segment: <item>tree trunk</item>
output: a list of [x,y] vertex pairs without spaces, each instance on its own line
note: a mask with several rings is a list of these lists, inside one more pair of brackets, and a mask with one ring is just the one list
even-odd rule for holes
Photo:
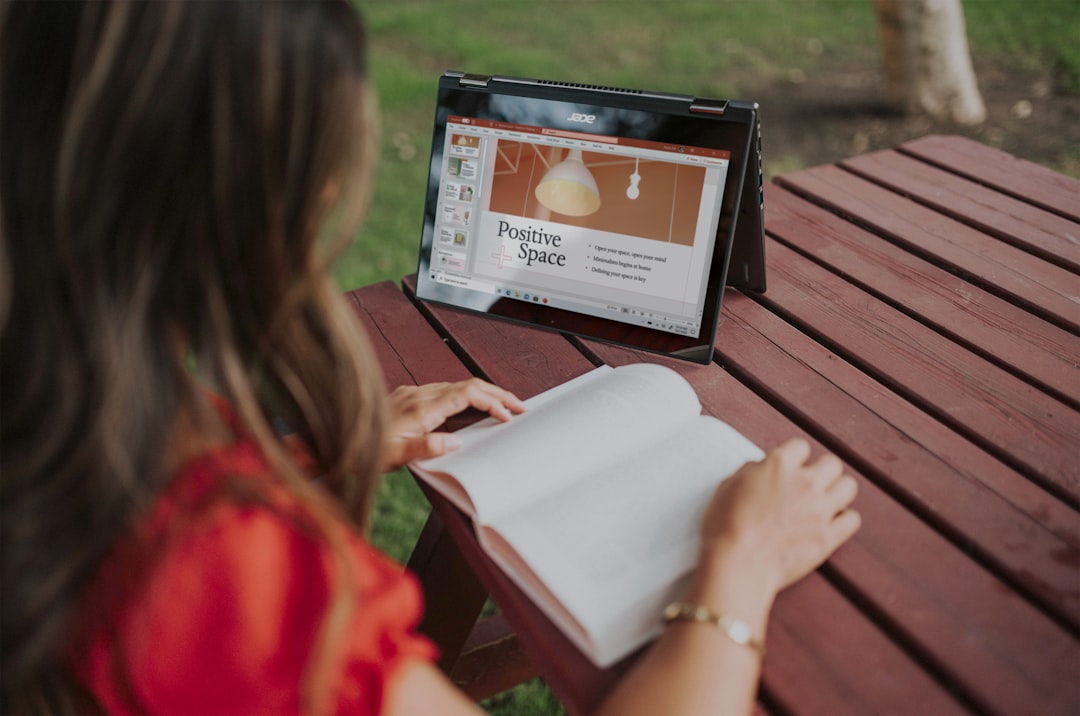
[[962,8],[959,0],[874,0],[883,52],[884,68],[889,99],[897,107],[908,113],[925,112],[936,118],[968,125],[982,123],[987,113],[977,85],[968,48]]

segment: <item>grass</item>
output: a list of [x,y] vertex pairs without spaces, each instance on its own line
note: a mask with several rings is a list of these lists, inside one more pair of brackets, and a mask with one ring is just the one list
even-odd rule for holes
[[[795,69],[808,74],[830,62],[877,63],[879,52],[871,0],[716,0],[696,2],[673,0],[574,0],[529,2],[522,0],[375,0],[362,4],[372,43],[372,70],[382,114],[378,176],[374,200],[361,234],[338,263],[335,275],[343,289],[394,279],[414,271],[426,180],[435,82],[444,69],[573,80],[582,83],[655,88],[666,91],[728,96],[752,96],[754,87],[786,76]],[[1080,4],[1072,0],[965,0],[964,9],[972,54],[988,60],[1058,73],[1072,92],[1080,91]],[[376,544],[399,560],[405,561],[426,516],[427,506],[408,474],[400,471],[389,476],[379,492],[372,537]],[[529,683],[482,704],[493,713],[524,715],[561,713],[561,708],[540,682]]]
[[[565,79],[584,83],[655,88],[666,91],[731,96],[750,96],[764,83],[839,62],[877,64],[879,50],[871,0],[549,0],[545,1],[507,0],[374,0],[361,4],[370,30],[372,66],[382,117],[378,179],[373,206],[360,236],[336,269],[340,285],[347,288],[399,277],[414,270],[425,186],[435,82],[444,69]],[[964,8],[972,54],[1007,65],[1052,70],[1074,92],[1080,89],[1080,4],[1072,0],[965,0]]]

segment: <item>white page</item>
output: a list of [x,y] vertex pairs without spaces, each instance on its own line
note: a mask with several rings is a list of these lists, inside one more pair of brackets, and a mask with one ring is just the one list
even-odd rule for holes
[[559,491],[576,480],[625,455],[628,451],[651,441],[660,440],[683,419],[700,414],[700,406],[693,388],[673,370],[652,364],[635,364],[614,368],[601,367],[556,388],[555,400],[548,392],[527,401],[528,411],[503,424],[489,419],[457,432],[464,445],[451,454],[414,464],[418,471],[453,475],[469,495],[479,522],[492,522],[502,514]]
[[[562,604],[588,630],[597,652],[589,655],[604,666],[655,635],[660,612],[679,579],[695,567],[700,543],[699,530],[705,509],[717,485],[746,462],[763,458],[762,451],[733,429],[716,419],[703,416],[691,419],[664,440],[624,459],[564,492],[550,496],[492,524]],[[542,595],[531,594],[543,608]]]
[[[460,447],[454,453],[439,457],[412,462],[408,466],[412,472],[422,478],[465,513],[477,519],[479,512],[466,488],[457,478],[457,474],[469,475],[477,469],[473,467],[473,456],[486,449],[487,440],[501,439],[509,428],[520,431],[522,423],[527,426],[529,422],[524,420],[525,415],[534,414],[544,405],[556,401],[562,396],[583,388],[613,368],[603,365],[524,401],[527,408],[526,414],[515,417],[508,423],[489,417],[457,431],[455,435],[460,442]],[[491,468],[484,462],[479,469]],[[475,484],[475,478],[471,481],[466,477],[468,484]],[[490,506],[484,513],[491,513]]]

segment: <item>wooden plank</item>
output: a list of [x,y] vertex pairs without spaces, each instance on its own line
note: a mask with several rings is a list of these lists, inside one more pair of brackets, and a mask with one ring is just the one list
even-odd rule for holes
[[1035,480],[1075,508],[1080,502],[1080,468],[1075,451],[1080,442],[1080,413],[970,352],[775,241],[770,241],[768,248],[770,264],[769,290],[761,300],[792,318],[859,367],[1030,478]]
[[451,680],[472,699],[478,701],[489,697],[533,678],[537,675],[536,669],[522,649],[518,639],[503,615],[495,615],[478,623],[456,662],[450,675]]
[[431,382],[464,380],[473,376],[394,283],[387,281],[352,291],[349,295],[368,328],[371,338],[381,337],[386,346],[380,354],[380,360],[385,355],[384,363],[403,370],[409,377],[409,383],[418,385]]
[[[512,386],[519,397],[525,399],[564,382],[593,368],[573,346],[558,333],[473,314],[434,304],[420,303],[420,309],[437,326],[443,335],[449,336],[460,354],[475,367],[479,374],[499,385]],[[403,286],[410,296],[415,296],[415,276],[403,279]],[[498,361],[488,360],[493,355],[502,355],[505,359]]]
[[968,138],[957,136],[931,135],[902,144],[900,150],[945,169],[1069,218],[1080,222],[1080,181]]
[[[1080,689],[1069,676],[1080,651],[1074,638],[958,548],[922,522],[854,468],[850,470],[861,484],[856,506],[863,515],[863,528],[828,561],[827,570],[891,635],[893,649],[902,644],[913,664],[923,665],[974,711],[1066,713],[1080,698]],[[807,605],[778,601],[772,618],[799,634],[798,643],[810,659],[832,658],[837,662],[823,665],[830,686],[800,681],[788,696],[797,705],[794,712],[827,713],[829,709],[817,708],[817,699],[825,703],[829,695],[818,693],[823,689],[853,690],[859,689],[842,681],[846,672],[848,679],[889,680],[912,698],[923,688],[909,670],[912,665],[898,666],[884,650],[835,651],[830,643],[843,630],[858,627],[826,605]],[[821,449],[816,437],[823,434],[816,422],[797,426],[745,386],[729,377],[694,381],[705,412],[720,417],[766,449],[795,434],[807,437]],[[629,360],[664,361],[647,355],[587,342],[586,346],[607,363]],[[862,713],[881,712],[937,713],[937,708],[862,703]],[[767,658],[764,679],[771,688],[784,689],[788,685],[773,679]],[[820,407],[822,414],[838,421],[851,418],[830,411],[828,399]],[[796,679],[807,666],[799,662],[780,681]],[[798,623],[811,615],[820,620],[817,630]],[[720,349],[729,330],[724,323],[717,344]],[[844,451],[842,445],[825,443],[824,449]],[[878,684],[874,689],[889,692],[889,684]]]
[[801,425],[814,425],[814,432],[827,444],[843,447],[844,457],[909,509],[982,563],[990,566],[994,573],[1073,630],[1080,629],[1080,534],[1077,513],[933,418],[745,296],[732,294],[725,303],[722,336],[717,346],[724,364]]
[[[862,177],[915,200],[939,213],[950,216],[982,232],[987,233],[1076,273],[1080,273],[1080,224],[1008,196],[975,182],[960,178],[934,166],[892,150],[883,150],[845,160],[838,164],[844,168]],[[1074,200],[1080,204],[1080,194]]]
[[1080,337],[1030,315],[1027,311],[956,276],[912,254],[779,187],[771,185],[766,188],[766,222],[771,235],[828,267],[862,288],[1017,375],[1047,391],[1076,408],[1080,408]]
[[1053,265],[972,228],[834,166],[823,166],[789,174],[777,180],[780,185],[845,216],[857,217],[857,223],[871,229],[892,241],[994,293],[1008,297],[1032,313],[1076,333],[1080,331],[1080,281],[1075,274]]
[[413,385],[417,383],[408,372],[394,348],[381,331],[373,318],[364,308],[361,302],[361,294],[367,290],[378,291],[384,287],[379,284],[360,290],[352,291],[345,294],[345,298],[351,306],[367,336],[376,355],[383,377],[385,386],[388,392],[401,385]]
[[786,648],[787,658],[766,660],[762,678],[763,687],[771,699],[780,705],[779,712],[791,714],[934,714],[967,713],[971,704],[949,693],[908,657],[888,635],[849,602],[839,599],[836,588],[816,572],[779,595],[769,627],[769,647]]
[[[466,380],[474,376],[469,369],[454,353],[400,289],[393,282],[382,282],[353,291],[348,294],[369,333],[387,380],[397,380],[388,385],[390,389],[399,385],[412,384],[419,385],[433,382]],[[443,429],[456,430],[482,417],[478,411],[469,410],[448,420]]]
[[442,521],[434,511],[428,518],[420,538],[408,561],[407,568],[420,578],[424,599],[424,613],[418,629],[438,645],[440,651],[438,665],[447,675],[452,673],[472,633],[488,596],[487,590],[472,573],[458,546],[444,528]]

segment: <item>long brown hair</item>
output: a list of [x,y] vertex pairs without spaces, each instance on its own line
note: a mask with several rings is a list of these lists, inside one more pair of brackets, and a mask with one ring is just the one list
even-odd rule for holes
[[[162,490],[169,476],[163,462],[179,415],[211,421],[203,390],[192,377],[192,367],[233,405],[242,423],[333,544],[336,509],[292,467],[271,423],[282,416],[305,438],[326,484],[345,500],[346,512],[362,522],[374,482],[383,422],[382,386],[370,350],[327,274],[326,225],[348,236],[366,199],[372,133],[362,24],[348,3],[107,3],[12,3],[0,11],[0,254],[4,287],[0,287],[0,410],[3,710],[72,710],[77,689],[63,666],[75,607],[109,547]],[[325,644],[349,594],[341,590],[323,625]]]

